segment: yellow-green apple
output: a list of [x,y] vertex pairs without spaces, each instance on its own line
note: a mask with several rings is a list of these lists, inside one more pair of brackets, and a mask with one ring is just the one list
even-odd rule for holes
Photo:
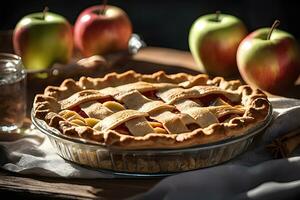
[[247,34],[247,30],[243,22],[236,17],[231,15],[223,14],[216,12],[216,14],[209,14],[198,18],[193,24],[190,30],[189,37],[189,47],[194,59],[201,70],[210,74],[214,75],[229,76],[237,72],[236,55],[237,49],[240,43],[244,38]]
[[93,6],[86,9],[79,15],[74,26],[74,39],[75,45],[80,51],[83,56],[101,55],[113,52],[120,51],[128,49],[128,42],[132,33],[132,25],[130,20],[127,14],[120,8],[104,4],[103,5]]
[[45,8],[44,12],[34,13],[23,17],[18,23],[15,28],[13,35],[13,44],[15,52],[21,56],[23,62],[26,69],[33,70],[39,70],[44,69],[49,67],[56,62],[61,63],[68,63],[72,55],[73,45],[72,28],[68,21],[62,16],[54,13],[48,12]]
[[255,31],[248,35],[241,43],[238,49],[237,56],[237,60],[239,71],[243,78],[248,84],[252,84],[262,89],[272,93],[280,93],[284,90],[293,85],[300,72],[300,57],[298,44],[292,35],[282,30],[275,29],[279,24],[279,20],[276,20],[271,28],[262,28]]

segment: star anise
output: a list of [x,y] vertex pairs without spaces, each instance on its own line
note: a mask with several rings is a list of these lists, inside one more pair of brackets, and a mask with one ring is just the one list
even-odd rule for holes
[[270,144],[266,146],[266,149],[272,154],[274,158],[285,158],[291,156],[291,154],[295,151],[298,146],[300,146],[300,129],[293,131],[281,137],[276,139]]

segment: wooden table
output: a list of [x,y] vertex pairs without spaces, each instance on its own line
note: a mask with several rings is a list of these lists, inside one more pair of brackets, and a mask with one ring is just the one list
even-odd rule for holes
[[[135,195],[146,191],[159,181],[159,178],[153,179],[87,179],[89,180],[79,179],[49,178],[33,176],[26,176],[8,172],[0,169],[0,191],[9,194],[10,198],[14,197],[41,198],[60,198],[64,199],[68,198],[75,199],[92,199],[96,198],[113,199],[121,199]],[[171,49],[158,48],[152,47],[148,47],[143,49],[136,55],[120,59],[114,59],[117,60],[110,69],[105,69],[108,71],[124,71],[128,69],[134,69],[139,72],[151,73],[162,69],[166,71],[175,73],[180,72],[186,72],[195,74],[200,72],[197,69],[190,53]],[[290,92],[286,95],[300,98],[299,85],[289,91]],[[29,100],[30,102],[32,99],[32,95]],[[300,83],[300,78],[297,82]]]

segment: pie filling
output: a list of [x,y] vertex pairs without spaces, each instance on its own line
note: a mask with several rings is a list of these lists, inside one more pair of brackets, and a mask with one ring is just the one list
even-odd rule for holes
[[[215,123],[225,123],[232,119],[243,115],[245,111],[237,107],[238,103],[231,100],[223,94],[210,94],[199,97],[192,97],[187,99],[180,97],[181,93],[173,95],[165,96],[154,90],[144,92],[140,92],[136,90],[132,90],[130,96],[134,96],[134,99],[128,98],[126,93],[121,99],[119,96],[110,96],[90,101],[82,102],[78,105],[62,111],[58,114],[75,126],[86,126],[101,131],[113,130],[120,134],[126,135],[141,136],[151,133],[164,134],[180,133],[189,132],[200,128],[204,128]],[[177,126],[176,117],[179,124],[184,121],[180,130],[174,130],[171,126]],[[136,111],[135,115],[129,116],[127,112],[131,109],[141,111],[142,115]],[[169,98],[175,98],[171,105],[167,104]],[[173,116],[171,121],[166,119],[166,116]],[[198,114],[200,117],[193,116]],[[126,120],[122,121],[123,117]],[[210,122],[203,122],[207,120]],[[176,124],[171,125],[172,122]]]

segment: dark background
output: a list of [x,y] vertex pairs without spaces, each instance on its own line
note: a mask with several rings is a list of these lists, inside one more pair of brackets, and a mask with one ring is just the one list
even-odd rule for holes
[[[188,36],[189,30],[193,22],[200,16],[206,14],[213,13],[217,10],[221,10],[224,13],[234,15],[240,18],[246,25],[250,32],[260,27],[271,26],[275,19],[279,19],[281,22],[280,28],[289,32],[295,36],[299,42],[300,37],[299,18],[300,10],[297,1],[269,0],[228,0],[224,1],[210,0],[193,0],[179,1],[163,0],[159,1],[149,0],[109,0],[109,4],[115,5],[121,7],[127,12],[133,24],[134,32],[140,34],[149,46],[157,46],[188,50]],[[79,14],[83,9],[93,5],[100,4],[102,0],[50,0],[46,1],[36,0],[25,0],[21,1],[11,0],[6,0],[4,5],[1,1],[0,12],[0,30],[13,29],[17,22],[24,16],[29,13],[42,11],[44,6],[47,5],[51,11],[63,15],[73,24]]]

